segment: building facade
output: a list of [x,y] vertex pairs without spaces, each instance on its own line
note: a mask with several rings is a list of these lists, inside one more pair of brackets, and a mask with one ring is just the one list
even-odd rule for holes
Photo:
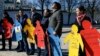
[[15,4],[16,6],[16,0],[4,0],[5,5],[4,3],[4,9],[15,9],[16,8]]
[[4,3],[4,9],[8,10],[11,9],[9,10],[22,8],[24,9],[28,9],[30,6],[29,7],[27,0],[4,0],[5,5]]

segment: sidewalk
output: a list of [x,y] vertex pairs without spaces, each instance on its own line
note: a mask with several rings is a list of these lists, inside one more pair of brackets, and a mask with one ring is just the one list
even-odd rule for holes
[[[61,41],[61,48],[64,55],[65,56],[67,56],[68,44],[64,45],[63,42],[64,37],[65,37],[70,30],[70,27],[63,27],[62,34],[61,39],[60,37]],[[27,56],[25,52],[21,52],[11,51],[0,51],[0,56]],[[12,46],[13,44],[12,48],[15,49],[17,47],[18,43],[17,42],[13,42]],[[98,30],[100,33],[100,31],[99,27],[95,26]],[[2,46],[1,44],[2,44],[0,40],[0,50]],[[6,48],[8,49],[8,45],[6,41],[6,45],[7,47]],[[33,56],[37,56],[37,53],[34,54],[36,55],[30,55]]]
[[[26,56],[28,55],[24,52],[20,52],[5,50],[7,51],[0,51],[0,56]],[[64,56],[67,56],[67,51],[68,45],[66,44],[65,46],[63,43],[63,39],[64,37],[67,33],[68,32],[70,31],[69,27],[65,28],[67,27],[63,28],[63,33],[61,37],[61,46]],[[12,45],[12,49],[15,49],[17,47],[18,43],[17,42],[13,42]],[[8,49],[8,42],[6,40],[6,49]],[[2,47],[2,42],[0,41],[0,50]],[[37,52],[36,51],[35,55],[30,55],[33,56],[37,56]],[[0,34],[0,36],[0,40],[2,37]]]

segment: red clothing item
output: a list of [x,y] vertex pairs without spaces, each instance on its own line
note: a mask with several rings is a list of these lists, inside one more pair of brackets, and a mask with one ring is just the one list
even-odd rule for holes
[[12,24],[8,22],[8,21],[5,17],[3,20],[3,24],[2,24],[4,31],[4,35],[6,39],[11,38],[12,33],[11,29],[12,31]]
[[45,46],[44,39],[45,35],[41,26],[39,21],[36,21],[36,24],[35,33],[37,37],[37,46],[40,48],[45,48]]
[[84,29],[85,30],[81,30],[80,33],[83,39],[84,44],[85,46],[86,56],[100,56],[100,33],[94,28],[92,28],[92,26],[90,22],[86,20],[85,19],[82,23],[82,25]]
[[83,20],[84,16],[86,16],[86,14],[83,14],[76,17],[76,18],[79,25],[81,25],[81,21]]

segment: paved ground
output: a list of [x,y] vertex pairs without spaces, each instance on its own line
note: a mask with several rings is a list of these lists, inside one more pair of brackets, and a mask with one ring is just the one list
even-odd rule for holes
[[[14,50],[11,51],[7,50],[5,51],[0,51],[0,56],[26,56],[28,55],[24,52],[17,52]],[[68,45],[67,44],[65,45],[63,44],[63,40],[64,36],[67,34],[67,31],[68,33],[70,29],[68,28],[63,28],[63,34],[61,38],[61,47],[63,51],[63,54],[67,55],[68,54],[64,52],[67,52]],[[11,43],[13,44],[12,49],[15,49],[17,47],[18,43],[16,42]],[[7,40],[6,42],[6,49],[8,49],[8,45],[9,47]],[[2,44],[1,46],[2,42],[0,40],[0,49],[2,48]],[[33,56],[37,56],[37,53],[34,54],[36,55],[30,55]],[[1,35],[0,38],[2,37]]]
[[[13,50],[14,51],[5,50],[7,51],[0,51],[0,56],[27,56],[25,52],[17,52]],[[67,28],[63,28],[63,33],[61,39],[61,47],[63,51],[64,56],[67,56],[67,54],[66,51],[67,53],[68,44],[64,45],[63,42],[63,40],[67,33],[68,31],[69,33],[70,29],[68,26]],[[17,46],[18,45],[17,42],[13,42],[13,47],[11,48],[15,49]],[[6,47],[8,50],[8,45],[6,41]],[[0,50],[2,46],[1,45],[2,43],[0,41]],[[33,56],[37,56],[37,53],[34,54],[36,55],[30,55]],[[98,31],[100,30],[99,28]]]

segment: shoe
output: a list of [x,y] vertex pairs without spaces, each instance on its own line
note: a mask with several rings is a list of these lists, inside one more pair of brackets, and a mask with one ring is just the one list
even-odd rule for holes
[[20,49],[18,48],[18,47],[14,49],[16,50]]
[[0,49],[0,50],[5,51],[7,49],[4,48]]
[[11,47],[10,49],[9,47],[9,51],[12,51]]
[[35,52],[34,51],[30,51],[29,55],[34,55]]
[[18,50],[16,51],[18,52],[24,52],[24,50],[20,49]]
[[31,55],[30,52],[26,52],[27,55]]

